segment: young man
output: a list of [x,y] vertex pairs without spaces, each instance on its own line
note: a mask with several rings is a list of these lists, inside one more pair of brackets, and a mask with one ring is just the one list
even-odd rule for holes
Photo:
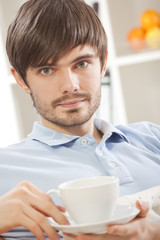
[[[139,123],[127,126],[121,126],[115,127],[101,120],[94,119],[93,115],[100,103],[101,89],[101,79],[104,75],[107,62],[107,38],[101,23],[93,10],[82,0],[28,0],[20,9],[16,17],[9,27],[7,39],[7,53],[12,66],[11,71],[17,82],[24,92],[30,94],[37,110],[41,117],[41,123],[35,123],[31,134],[21,142],[0,151],[0,167],[1,171],[0,200],[0,234],[6,239],[12,237],[26,239],[28,233],[22,229],[12,229],[18,226],[22,226],[32,232],[37,239],[44,239],[44,233],[51,239],[57,239],[58,235],[45,216],[53,217],[59,224],[68,224],[67,220],[62,213],[64,209],[56,204],[62,205],[55,197],[53,201],[45,192],[52,188],[56,188],[60,183],[72,179],[105,175],[114,175],[120,179],[120,196],[131,194],[159,185],[160,181],[160,127],[150,123]],[[108,239],[143,239],[156,240],[159,228],[148,221],[146,215],[148,208],[142,205],[138,205],[144,218],[137,218],[132,222],[122,226],[111,227],[109,233],[102,235],[78,236],[79,239],[89,238]]]

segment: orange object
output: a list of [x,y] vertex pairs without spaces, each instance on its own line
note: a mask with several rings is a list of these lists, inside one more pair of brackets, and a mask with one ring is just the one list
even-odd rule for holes
[[139,27],[140,28],[135,28],[131,29],[129,33],[128,34],[127,39],[131,47],[135,50],[140,50],[144,48],[145,46],[145,31],[144,29]]
[[147,30],[154,27],[160,27],[160,14],[158,13],[159,12],[153,9],[150,9],[146,11],[141,15],[141,26],[146,30]]

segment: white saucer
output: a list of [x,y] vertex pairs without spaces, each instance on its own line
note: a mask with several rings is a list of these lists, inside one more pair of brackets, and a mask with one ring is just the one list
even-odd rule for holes
[[83,224],[79,224],[73,223],[71,221],[71,225],[60,225],[53,221],[54,220],[49,219],[51,224],[55,229],[66,233],[70,233],[75,235],[84,234],[102,234],[107,232],[107,226],[111,225],[112,224],[123,224],[128,222],[135,218],[140,211],[134,206],[129,206],[123,205],[121,206],[117,206],[115,212],[110,220],[104,222],[100,222],[92,224],[86,224],[88,225]]

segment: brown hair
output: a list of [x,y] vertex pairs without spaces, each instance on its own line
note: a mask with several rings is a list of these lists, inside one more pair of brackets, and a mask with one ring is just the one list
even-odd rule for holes
[[36,67],[40,65],[45,65],[50,60],[55,64],[59,58],[63,56],[71,50],[79,45],[89,44],[91,46],[96,50],[101,62],[102,67],[105,60],[107,48],[107,38],[103,27],[94,10],[82,0],[29,0],[21,6],[17,15],[9,27],[8,32],[6,46],[8,56],[11,64],[25,81],[26,72],[29,67]]

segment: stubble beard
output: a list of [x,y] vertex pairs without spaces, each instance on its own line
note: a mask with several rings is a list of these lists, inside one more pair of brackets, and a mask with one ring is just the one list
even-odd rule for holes
[[[50,122],[60,126],[67,127],[72,127],[84,124],[88,121],[90,120],[90,119],[98,108],[100,104],[101,95],[101,91],[100,86],[99,88],[95,94],[91,96],[90,94],[84,93],[78,93],[70,95],[66,95],[63,97],[52,102],[51,103],[50,105],[43,102],[39,97],[35,96],[31,92],[31,97],[33,101],[33,104],[36,109],[38,114],[42,117]],[[86,112],[82,114],[80,113],[81,109],[77,108],[66,110],[61,115],[56,113],[56,110],[57,104],[63,102],[63,101],[73,99],[78,99],[83,98],[88,102],[87,106],[89,107],[85,110],[84,109],[82,110]]]

